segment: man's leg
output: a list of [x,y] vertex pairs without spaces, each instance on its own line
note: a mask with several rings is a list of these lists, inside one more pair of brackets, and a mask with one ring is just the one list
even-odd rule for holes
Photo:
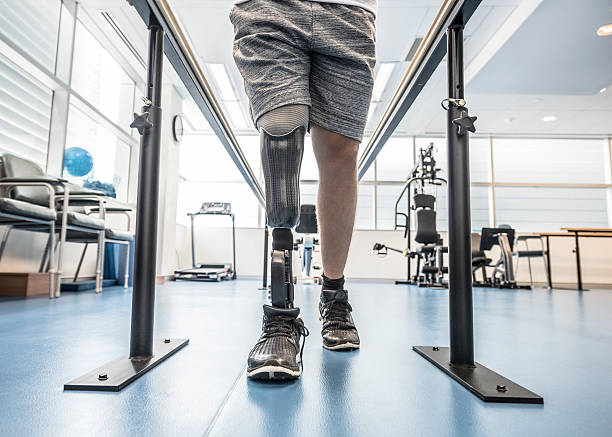
[[357,199],[357,169],[356,165],[359,143],[355,140],[330,131],[314,124],[311,128],[312,143],[319,170],[318,211],[323,271],[326,277],[330,279],[337,279],[342,278],[347,258],[353,230]]
[[315,125],[311,125],[311,131],[313,147],[319,170],[318,208],[321,248],[323,264],[323,284],[319,309],[319,315],[323,324],[322,330],[323,346],[331,350],[346,350],[360,348],[360,340],[351,315],[352,308],[348,302],[348,293],[344,288],[344,278],[343,273],[352,236],[357,200],[357,170],[356,165],[359,142]]

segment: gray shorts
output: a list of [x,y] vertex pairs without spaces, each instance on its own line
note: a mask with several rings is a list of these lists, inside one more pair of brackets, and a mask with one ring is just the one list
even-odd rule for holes
[[249,98],[251,115],[254,121],[267,112],[278,107],[290,104],[304,104],[310,106],[310,123],[351,138],[361,141],[366,123],[374,80],[375,54],[375,16],[361,7],[300,0],[250,0],[233,6],[229,16],[235,31],[233,51],[234,60],[244,79],[246,92]]

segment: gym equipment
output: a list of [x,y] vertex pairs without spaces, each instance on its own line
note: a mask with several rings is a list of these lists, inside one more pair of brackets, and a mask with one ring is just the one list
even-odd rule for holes
[[[518,285],[515,278],[514,255],[515,230],[507,225],[501,225],[496,228],[483,228],[481,232],[480,245],[479,251],[472,251],[472,271],[473,285],[481,287],[490,287],[512,289],[531,289],[531,285]],[[500,258],[493,264],[491,264],[491,259],[486,256],[485,252],[490,250],[497,245],[500,249]],[[476,280],[476,271],[481,270],[483,279],[481,282]],[[491,276],[487,275],[486,267],[492,267],[493,269]]]
[[296,225],[299,215],[299,174],[303,154],[305,130],[304,126],[299,126],[287,134],[278,136],[271,135],[262,127],[260,136],[262,164],[266,189],[266,201],[267,225],[272,228],[272,245],[270,270],[271,280],[269,295],[273,306],[283,308],[293,308],[294,282],[292,271],[292,253],[294,249],[292,228]]
[[[236,279],[235,221],[235,216],[231,211],[231,204],[222,202],[204,202],[198,212],[187,214],[190,218],[191,240],[192,268],[174,271],[174,280],[180,280],[203,281],[212,281],[231,280]],[[200,215],[223,215],[231,217],[232,223],[232,248],[233,264],[196,264],[195,248],[194,227],[195,217]]]
[[[404,185],[395,202],[394,209],[394,229],[403,228],[406,241],[407,249],[403,250],[395,249],[376,242],[372,250],[380,256],[386,256],[388,249],[402,254],[407,257],[407,278],[403,281],[395,281],[395,284],[410,284],[434,288],[444,288],[448,286],[444,276],[448,273],[448,268],[444,266],[444,254],[448,252],[448,248],[444,246],[437,229],[435,204],[436,200],[435,191],[437,187],[446,184],[446,180],[438,176],[440,169],[436,167],[436,162],[434,154],[434,144],[432,143],[426,148],[421,148],[419,154],[419,160],[411,171],[410,176]],[[416,234],[414,238],[415,242],[421,244],[412,251],[411,218],[413,210],[415,215]],[[399,205],[406,192],[409,192],[407,213],[399,212]],[[416,274],[411,276],[411,260],[417,258]],[[404,217],[404,224],[398,224],[398,217]],[[434,194],[424,193],[429,188],[433,188]]]
[[304,234],[303,238],[298,238],[294,245],[294,249],[300,253],[299,246],[303,247],[300,255],[301,261],[301,280],[303,283],[318,284],[322,284],[322,278],[319,276],[311,276],[311,269],[318,270],[321,268],[312,264],[312,255],[320,241],[313,235],[318,233],[318,226],[316,212],[316,205],[306,204],[300,206],[300,215],[298,225],[295,230],[298,234]]

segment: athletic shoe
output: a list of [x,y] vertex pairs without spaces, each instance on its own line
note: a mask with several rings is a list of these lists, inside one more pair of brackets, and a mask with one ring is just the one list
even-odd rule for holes
[[[264,313],[262,327],[262,333],[258,341],[249,354],[247,370],[247,376],[254,379],[294,379],[300,376],[300,365],[305,339],[309,334],[302,320],[298,317],[300,308],[287,309],[263,305]],[[301,337],[305,338],[300,345]]]
[[360,339],[351,314],[352,308],[348,301],[348,292],[345,290],[327,290],[323,289],[321,293],[321,299],[318,307],[319,319],[322,323],[322,329],[323,347],[330,350],[351,350],[360,348]]

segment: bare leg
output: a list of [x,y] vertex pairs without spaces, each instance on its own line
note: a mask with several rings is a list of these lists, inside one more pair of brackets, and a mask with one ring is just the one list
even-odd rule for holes
[[347,258],[353,230],[357,200],[357,170],[356,166],[359,142],[355,140],[330,131],[319,126],[311,125],[311,131],[313,147],[319,170],[318,210],[321,244],[323,271],[328,278],[333,279],[342,278]]

